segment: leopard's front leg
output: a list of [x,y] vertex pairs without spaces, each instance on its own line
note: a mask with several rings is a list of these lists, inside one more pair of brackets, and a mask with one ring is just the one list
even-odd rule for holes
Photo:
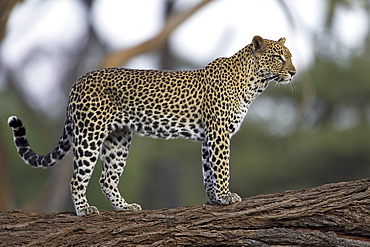
[[204,184],[206,191],[209,203],[213,204],[222,205],[229,205],[241,201],[241,197],[235,193],[231,193],[229,190],[229,147],[230,139],[228,135],[220,135],[216,132],[210,133],[202,145],[202,168],[203,172]]

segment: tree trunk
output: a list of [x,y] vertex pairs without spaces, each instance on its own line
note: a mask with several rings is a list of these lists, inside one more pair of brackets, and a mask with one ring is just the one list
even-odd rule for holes
[[185,207],[172,209],[150,210],[144,210],[140,212],[103,211],[98,215],[83,217],[78,217],[71,213],[59,213],[49,214],[18,211],[0,212],[0,246],[28,245],[51,246],[141,246],[149,245],[162,246],[271,246],[370,246],[370,179],[364,179],[359,181],[330,184],[311,189],[250,197],[237,204],[225,207],[206,205]]

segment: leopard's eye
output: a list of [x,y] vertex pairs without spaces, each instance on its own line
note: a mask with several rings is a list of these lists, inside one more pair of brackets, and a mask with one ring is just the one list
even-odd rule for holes
[[285,63],[285,60],[283,56],[279,55],[273,55],[271,56],[283,63],[284,61]]

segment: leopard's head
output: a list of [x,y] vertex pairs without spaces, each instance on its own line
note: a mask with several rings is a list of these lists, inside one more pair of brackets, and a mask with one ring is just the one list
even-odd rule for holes
[[288,48],[284,46],[286,39],[281,37],[278,41],[267,40],[259,36],[255,36],[252,41],[252,51],[258,63],[257,72],[264,80],[269,81],[274,80],[282,84],[290,83],[292,77],[296,74],[296,70],[292,62],[291,58],[292,56]]

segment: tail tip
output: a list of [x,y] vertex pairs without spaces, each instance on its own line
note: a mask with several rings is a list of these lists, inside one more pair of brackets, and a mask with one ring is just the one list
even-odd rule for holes
[[17,128],[23,126],[23,125],[20,119],[15,116],[12,116],[8,118],[8,125],[12,128]]

